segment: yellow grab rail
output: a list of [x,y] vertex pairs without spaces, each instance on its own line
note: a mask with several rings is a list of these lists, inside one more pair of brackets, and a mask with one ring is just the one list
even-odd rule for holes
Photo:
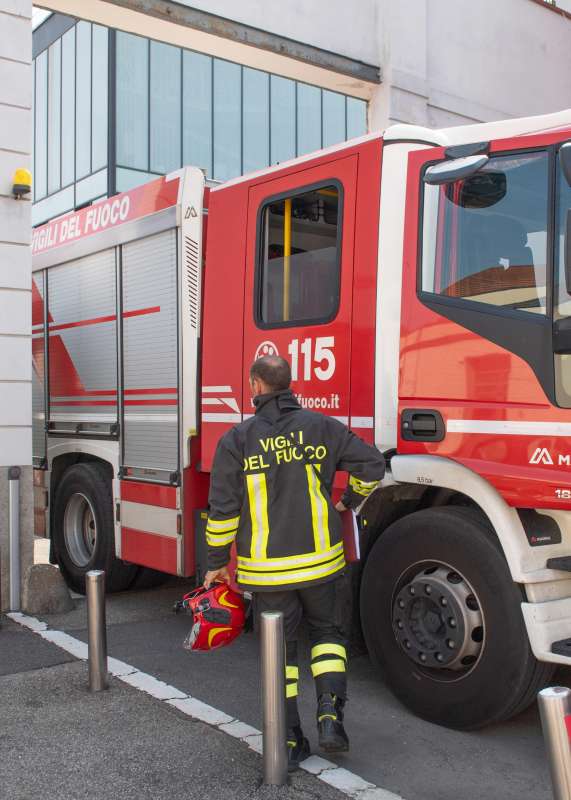
[[284,251],[283,276],[283,321],[289,321],[290,317],[290,283],[291,275],[290,268],[291,246],[291,219],[292,203],[291,198],[284,201],[284,229],[283,233]]

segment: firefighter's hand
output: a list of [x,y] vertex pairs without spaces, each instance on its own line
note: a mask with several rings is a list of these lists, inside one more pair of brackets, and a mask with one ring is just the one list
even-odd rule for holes
[[207,572],[204,579],[204,586],[207,588],[211,586],[214,582],[219,581],[224,582],[230,585],[230,577],[227,566],[225,566],[216,570],[212,570]]
[[348,510],[341,500],[339,500],[335,506],[336,510],[339,512],[343,512]]

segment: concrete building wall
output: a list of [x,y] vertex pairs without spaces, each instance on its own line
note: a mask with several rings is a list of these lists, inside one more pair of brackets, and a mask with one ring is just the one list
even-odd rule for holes
[[23,466],[21,485],[21,559],[23,573],[31,562],[33,545],[32,520],[31,381],[32,360],[31,347],[31,204],[29,199],[17,201],[12,196],[12,177],[18,167],[29,168],[33,125],[32,106],[31,51],[32,35],[31,26],[32,0],[0,0],[0,610],[8,608],[9,586],[9,531],[7,466]]
[[384,5],[378,19],[384,87],[376,92],[371,107],[371,127],[382,127],[389,122],[407,122],[436,127],[553,112],[571,106],[571,19],[533,0],[477,0],[455,0],[452,4],[446,0],[378,0]]
[[379,53],[377,34],[377,17],[379,0],[329,0],[325,3],[302,0],[287,0],[286,4],[264,0],[242,0],[238,3],[234,0],[177,0],[183,5],[195,8],[269,32],[367,63],[377,65]]

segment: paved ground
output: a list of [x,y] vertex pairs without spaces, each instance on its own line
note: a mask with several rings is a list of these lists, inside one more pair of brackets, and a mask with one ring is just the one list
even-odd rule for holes
[[[364,778],[409,800],[480,800],[483,796],[501,800],[551,800],[550,785],[537,711],[534,706],[515,720],[480,732],[460,734],[419,720],[402,707],[382,683],[365,655],[350,662],[350,702],[348,706],[347,725],[352,741],[351,753],[333,760]],[[189,617],[171,613],[172,602],[183,594],[186,584],[174,579],[162,589],[109,596],[107,606],[109,653],[256,727],[260,727],[258,643],[254,635],[243,636],[228,648],[208,654],[190,654],[182,650],[181,643],[189,627]],[[70,632],[79,639],[86,640],[84,599],[76,598],[76,610],[61,616],[44,617],[50,627]],[[303,670],[301,710],[307,733],[315,745],[313,725],[314,703],[309,671],[306,664]]]
[[260,786],[261,759],[244,744],[212,727],[191,719],[166,703],[151,698],[113,678],[109,690],[95,695],[86,690],[86,662],[79,662],[60,649],[12,622],[6,620],[0,629],[0,709],[0,797],[12,800],[76,800],[87,797],[91,800],[245,800],[343,800],[344,796],[305,772],[296,773],[288,787],[278,788]]

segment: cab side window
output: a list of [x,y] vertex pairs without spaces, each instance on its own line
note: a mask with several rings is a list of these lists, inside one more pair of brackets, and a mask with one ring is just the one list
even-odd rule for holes
[[328,185],[267,202],[261,209],[259,230],[260,236],[257,276],[258,322],[266,328],[295,324],[328,322],[336,315],[339,304],[340,269],[341,261],[341,213],[342,199],[340,186]]
[[497,307],[546,315],[546,293],[548,206],[548,155],[544,151],[492,157],[478,173],[464,180],[440,186],[425,185],[422,256],[422,290],[442,297],[462,299]]

